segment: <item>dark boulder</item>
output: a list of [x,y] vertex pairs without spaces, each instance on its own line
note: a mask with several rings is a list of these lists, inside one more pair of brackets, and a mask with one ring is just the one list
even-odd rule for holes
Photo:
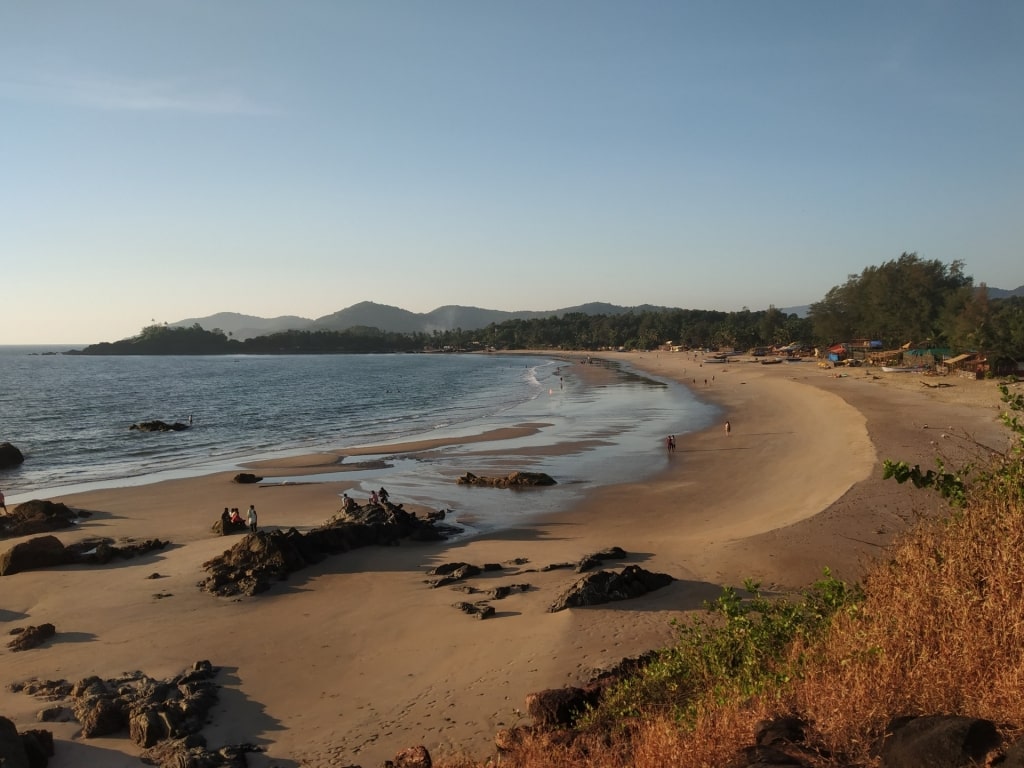
[[0,716],[0,764],[6,768],[31,768],[21,736],[17,732],[15,724],[5,717]]
[[19,466],[24,462],[24,457],[21,451],[15,446],[8,442],[4,442],[0,444],[0,469],[7,469]]
[[54,745],[53,736],[50,731],[38,729],[32,729],[21,733],[23,745],[31,768],[46,768],[49,762],[49,758],[54,756]]
[[674,579],[667,574],[649,572],[635,565],[628,565],[619,573],[603,570],[583,576],[560,594],[548,609],[549,612],[556,612],[567,608],[589,606],[638,597],[670,584]]
[[68,563],[68,557],[64,545],[54,536],[41,536],[16,544],[10,549],[0,555],[0,576],[5,576],[28,570],[51,567]]
[[988,754],[1000,746],[1001,739],[994,723],[990,720],[948,715],[936,715],[917,717],[903,717],[892,720],[887,728],[880,754],[882,768],[962,768],[983,763]]
[[129,430],[136,430],[144,432],[160,432],[181,431],[189,429],[189,425],[179,422],[169,423],[159,420],[153,420],[151,421],[141,422],[130,425]]
[[240,484],[254,484],[262,481],[263,477],[250,473],[238,473],[233,477],[233,482]]
[[0,518],[0,538],[10,538],[40,534],[70,527],[74,525],[80,516],[85,517],[87,513],[82,515],[62,503],[35,499],[18,504],[9,514]]
[[457,484],[464,485],[505,488],[515,488],[545,486],[555,485],[556,481],[545,473],[517,471],[503,477],[481,477],[469,472],[457,479]]
[[7,647],[15,652],[27,650],[37,647],[51,638],[56,634],[54,625],[50,623],[45,623],[37,626],[31,626],[17,630],[13,640],[8,643]]

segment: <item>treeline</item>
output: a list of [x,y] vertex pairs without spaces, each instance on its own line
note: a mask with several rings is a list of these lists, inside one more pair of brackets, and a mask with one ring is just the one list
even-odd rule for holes
[[669,341],[688,348],[745,348],[799,343],[818,347],[855,339],[879,340],[889,349],[909,342],[959,351],[987,351],[995,361],[1024,359],[1024,297],[990,300],[984,285],[976,288],[958,260],[949,265],[905,253],[898,258],[849,277],[845,284],[832,288],[821,301],[812,304],[806,318],[771,307],[760,311],[647,310],[608,315],[569,314],[546,318],[508,320],[481,329],[437,331],[431,334],[390,332],[359,326],[340,331],[288,331],[242,340],[231,339],[221,329],[206,330],[197,324],[185,329],[151,325],[134,338],[93,345],[78,353],[96,355],[211,354],[301,354],[398,352],[486,349],[567,349],[593,351],[604,349],[653,349]]
[[985,284],[975,287],[971,277],[964,275],[962,262],[955,261],[948,265],[936,260],[923,260],[913,253],[903,253],[899,258],[876,267],[865,268],[860,275],[851,275],[844,284],[831,289],[821,301],[811,305],[809,315],[816,343],[822,344],[859,338],[878,339],[889,349],[909,342],[960,351],[985,351],[993,362],[1024,359],[1024,297],[990,300]]

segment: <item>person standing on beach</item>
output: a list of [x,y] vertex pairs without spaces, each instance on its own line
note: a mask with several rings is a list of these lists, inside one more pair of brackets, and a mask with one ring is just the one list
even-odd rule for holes
[[256,533],[258,529],[257,522],[257,514],[254,505],[250,505],[247,514],[247,522],[251,532]]
[[8,510],[7,509],[3,492],[0,489],[0,507],[1,505],[5,514],[6,514]]
[[731,425],[730,421],[726,421],[725,424],[725,433],[728,437],[731,433]]

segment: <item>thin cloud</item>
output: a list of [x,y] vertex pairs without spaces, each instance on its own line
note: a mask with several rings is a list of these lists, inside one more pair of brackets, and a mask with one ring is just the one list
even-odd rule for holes
[[22,80],[0,79],[0,93],[7,98],[65,104],[112,111],[155,112],[170,112],[215,115],[262,115],[273,114],[274,110],[254,103],[236,90],[201,87],[183,81],[165,80],[148,80],[104,77],[69,77],[63,78],[41,77]]

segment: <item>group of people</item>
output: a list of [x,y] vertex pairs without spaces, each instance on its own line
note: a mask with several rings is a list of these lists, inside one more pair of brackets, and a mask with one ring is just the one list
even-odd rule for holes
[[225,526],[229,524],[234,525],[245,523],[251,532],[256,533],[258,530],[258,520],[256,511],[254,505],[249,505],[244,522],[241,516],[238,508],[224,508],[221,517],[222,522]]
[[[389,493],[383,486],[377,491],[371,491],[368,501],[369,505],[373,506],[386,505],[389,501]],[[353,511],[358,505],[356,501],[346,493],[342,493],[343,510],[347,512]]]

